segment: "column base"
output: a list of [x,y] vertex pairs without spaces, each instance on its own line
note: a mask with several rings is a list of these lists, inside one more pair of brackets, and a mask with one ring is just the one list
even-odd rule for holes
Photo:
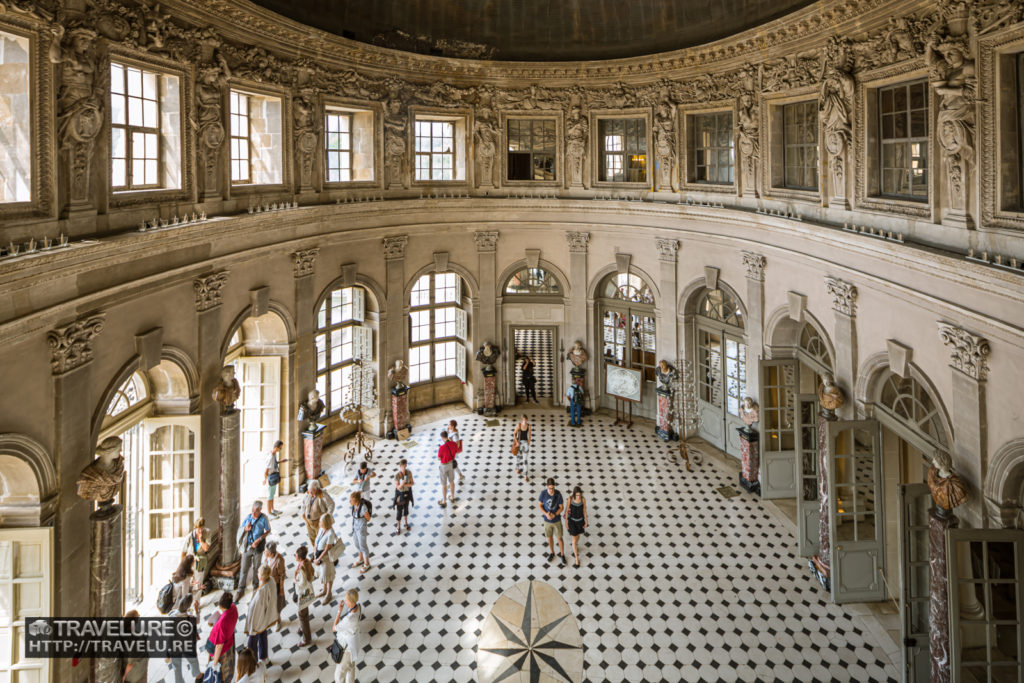
[[748,481],[742,474],[738,474],[738,482],[740,487],[749,493],[755,494],[761,496],[761,486],[759,481]]

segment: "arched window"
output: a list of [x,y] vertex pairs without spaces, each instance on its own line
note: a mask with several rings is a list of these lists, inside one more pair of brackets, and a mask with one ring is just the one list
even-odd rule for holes
[[805,323],[800,332],[799,347],[808,357],[827,371],[831,371],[832,367],[832,359],[824,339],[816,328],[809,323]]
[[365,290],[360,287],[344,287],[330,291],[318,309],[315,342],[317,364],[317,375],[316,386],[326,404],[329,414],[337,414],[346,402],[350,402],[356,361],[373,361],[373,329],[360,324],[365,320],[366,307]]
[[145,382],[138,372],[134,372],[118,389],[108,405],[106,415],[107,419],[115,418],[135,406],[145,401],[148,396]]
[[642,370],[646,381],[654,381],[656,362],[654,299],[651,289],[639,276],[629,273],[613,273],[606,278],[598,290],[600,297],[604,362]]
[[738,302],[726,291],[721,289],[705,290],[697,306],[697,314],[710,320],[743,328],[742,309]]
[[455,272],[425,274],[418,278],[412,289],[410,297],[410,324],[409,371],[411,384],[426,382],[455,376],[465,382],[466,376],[466,353],[464,342],[468,335],[468,319],[462,303],[462,280]]
[[944,425],[937,405],[928,391],[922,384],[912,377],[902,378],[886,370],[885,378],[879,380],[876,399],[877,407],[915,433],[928,441],[930,445],[948,452],[948,445]]
[[561,296],[563,292],[560,284],[553,274],[541,268],[524,268],[515,273],[506,283],[504,291],[505,295]]

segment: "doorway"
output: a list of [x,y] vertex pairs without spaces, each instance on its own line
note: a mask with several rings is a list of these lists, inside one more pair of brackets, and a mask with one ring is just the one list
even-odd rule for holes
[[554,404],[555,390],[555,369],[554,346],[555,336],[553,328],[512,328],[512,340],[514,371],[514,388],[516,405],[526,402],[525,388],[522,370],[524,360],[527,356],[533,360],[536,393],[538,401],[549,406]]

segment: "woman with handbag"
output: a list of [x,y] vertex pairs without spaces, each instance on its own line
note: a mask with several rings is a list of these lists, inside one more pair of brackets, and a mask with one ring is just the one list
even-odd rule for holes
[[269,650],[268,635],[271,629],[279,620],[277,605],[277,590],[276,581],[272,578],[270,566],[264,565],[258,570],[259,586],[248,606],[248,613],[245,620],[245,632],[248,637],[247,642],[247,647],[256,654],[257,662],[268,666]]
[[523,474],[526,482],[529,482],[528,469],[528,454],[532,445],[532,427],[529,423],[526,415],[523,415],[521,420],[515,428],[513,436],[513,443],[510,449],[515,458],[517,474]]
[[267,508],[268,515],[279,516],[281,512],[274,509],[274,501],[278,486],[281,480],[279,466],[285,460],[278,460],[279,455],[284,444],[282,440],[277,440],[268,454],[268,459],[265,471],[264,484],[268,485]]
[[210,532],[205,526],[205,519],[199,516],[195,521],[193,530],[189,533],[185,540],[181,555],[182,560],[188,555],[192,555],[195,559],[193,564],[192,587],[193,599],[192,604],[197,620],[200,616],[200,599],[203,594],[207,572],[209,568]]
[[335,576],[334,560],[330,551],[338,543],[338,539],[333,530],[333,518],[330,514],[326,513],[320,517],[320,527],[314,543],[315,558],[313,564],[320,567],[323,589],[321,593],[317,594],[316,598],[325,598],[331,593]]
[[297,604],[300,627],[302,639],[298,647],[307,647],[311,645],[311,632],[309,618],[309,606],[316,599],[313,583],[315,570],[308,556],[308,549],[306,545],[301,545],[296,552],[296,569],[294,575],[294,599]]
[[[286,565],[284,556],[277,549],[277,542],[273,541],[267,541],[263,561],[265,566],[270,567],[271,575],[277,586],[277,610],[280,617],[286,605],[286,601],[284,585],[286,574]],[[281,631],[283,627],[283,618],[278,623],[277,631]]]
[[339,606],[338,614],[333,622],[333,629],[336,634],[336,641],[331,647],[332,658],[337,664],[334,676],[335,683],[355,683],[355,674],[356,666],[360,661],[362,648],[360,623],[361,617],[361,609],[358,603],[359,593],[357,589],[350,589],[346,594],[344,601]]

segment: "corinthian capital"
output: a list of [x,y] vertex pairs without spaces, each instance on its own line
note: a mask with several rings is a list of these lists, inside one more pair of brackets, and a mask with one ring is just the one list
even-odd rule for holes
[[312,275],[314,272],[316,259],[319,252],[319,248],[309,248],[311,249],[300,250],[292,253],[293,263],[293,273],[296,278]]
[[566,238],[568,242],[570,252],[579,253],[586,253],[588,250],[590,236],[589,232],[566,232]]
[[663,261],[675,262],[677,258],[677,254],[680,246],[679,240],[669,239],[662,239],[660,238],[656,240],[656,244],[659,254],[659,259]]
[[988,340],[948,323],[939,322],[938,327],[941,340],[950,350],[951,365],[956,369],[979,381],[986,380],[988,371],[987,358],[991,352]]
[[51,353],[51,367],[53,375],[62,375],[91,361],[93,355],[92,342],[96,335],[103,330],[105,317],[102,313],[81,318],[66,326],[50,331],[47,336],[48,345]]
[[195,304],[197,312],[202,312],[213,308],[220,305],[222,301],[222,290],[227,280],[228,271],[221,271],[213,274],[196,278],[193,280],[193,284],[195,293]]
[[746,278],[760,282],[764,282],[764,270],[766,263],[766,259],[763,255],[751,252],[745,251],[742,254],[742,262],[746,270]]
[[828,292],[832,298],[833,306],[834,310],[852,317],[856,314],[857,289],[854,284],[829,277],[825,278],[827,292]]
[[477,246],[478,252],[492,252],[496,251],[496,244],[498,240],[499,234],[497,231],[479,231],[474,233],[474,238]]
[[408,235],[400,235],[402,236],[387,237],[383,238],[384,256],[386,260],[390,260],[401,259],[405,257],[405,252],[408,241]]

